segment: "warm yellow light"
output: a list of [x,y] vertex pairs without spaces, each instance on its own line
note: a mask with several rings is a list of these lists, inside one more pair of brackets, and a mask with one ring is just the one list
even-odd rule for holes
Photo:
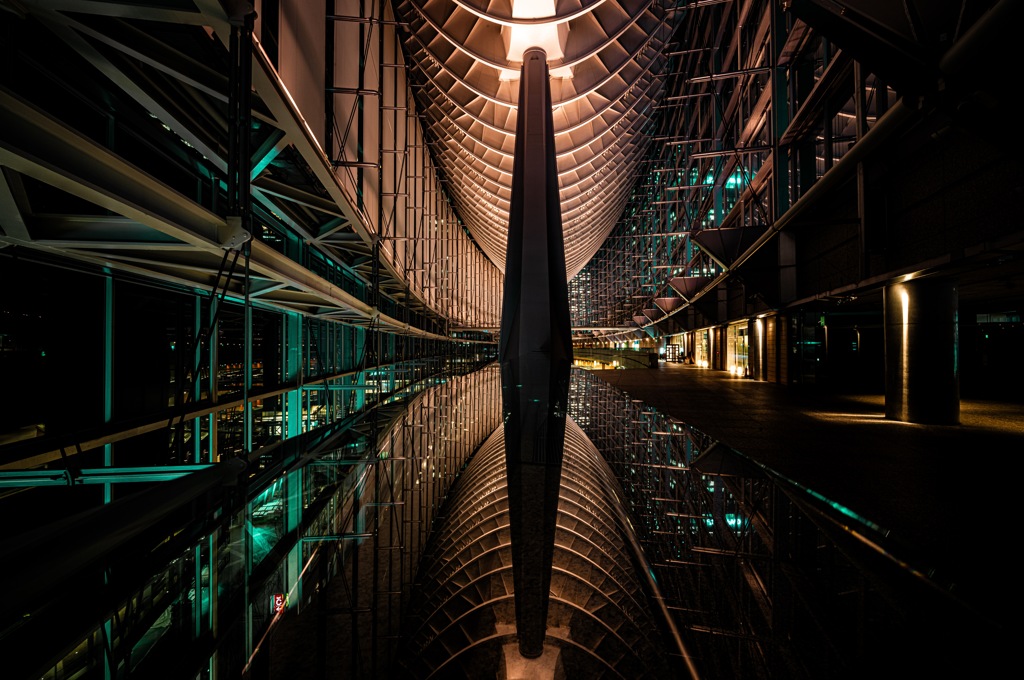
[[[507,27],[507,38],[503,29],[506,42],[506,50],[509,61],[522,62],[523,52],[529,47],[540,47],[545,51],[549,59],[560,59],[563,55],[562,46],[559,37],[559,25],[551,23],[546,24],[518,25]],[[512,7],[512,17],[518,19],[536,19],[555,16],[554,0],[514,0]]]
[[901,373],[901,420],[908,421],[909,385],[909,296],[908,291],[905,287],[900,290],[900,295],[902,306],[902,320]]
[[[506,49],[506,58],[511,62],[523,62],[523,52],[529,48],[538,47],[544,50],[548,61],[562,59],[564,55],[564,46],[568,31],[568,23],[551,23],[503,26],[501,33]],[[555,16],[555,0],[512,0],[512,16],[516,19],[539,19]],[[550,76],[557,78],[572,78],[572,71],[570,67],[562,67],[551,70]],[[502,69],[500,76],[502,80],[513,80],[519,78],[519,71],[510,69]]]

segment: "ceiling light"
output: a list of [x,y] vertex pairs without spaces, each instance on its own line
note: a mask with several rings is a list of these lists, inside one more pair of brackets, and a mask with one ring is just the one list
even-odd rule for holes
[[[548,23],[503,25],[501,31],[506,50],[506,57],[509,62],[522,63],[525,49],[538,47],[544,50],[549,61],[563,58],[568,31],[568,23],[546,22]],[[555,16],[555,0],[512,0],[512,18],[517,19],[540,19]],[[561,67],[552,70],[550,76],[557,78],[572,78],[572,67]],[[500,79],[505,81],[519,79],[519,70],[508,69],[501,69]]]

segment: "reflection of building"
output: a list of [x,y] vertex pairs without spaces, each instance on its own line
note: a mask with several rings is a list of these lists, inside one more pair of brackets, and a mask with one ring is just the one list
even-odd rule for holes
[[[634,569],[634,560],[644,560],[635,536],[619,510],[613,473],[577,426],[568,423],[554,554],[547,644],[558,649],[557,663],[562,673],[600,676],[610,673],[633,678],[664,677],[671,672],[665,645],[647,599],[651,584],[640,581],[648,572]],[[505,657],[518,655],[514,633],[517,624],[512,605],[512,558],[509,542],[509,503],[503,451],[503,431],[499,427],[481,448],[453,490],[450,507],[424,562],[422,587],[413,601],[409,650],[399,658],[410,677],[446,676],[476,677],[482,668],[502,669],[510,676],[516,664]]]
[[[75,3],[0,1],[0,430],[0,508],[9,519],[2,563],[11,598],[0,639],[14,676],[140,675],[187,667],[177,678],[264,673],[271,629],[278,660],[289,629],[269,609],[275,595],[288,594],[286,614],[344,630],[346,664],[388,658],[433,517],[472,450],[494,430],[497,411],[476,368],[495,358],[515,110],[505,36],[534,22],[519,4],[407,0],[391,4],[256,2],[250,40],[244,2]],[[882,393],[892,421],[956,423],[960,396],[1016,398],[1020,359],[1021,232],[1013,200],[1022,184],[1015,137],[1004,132],[1019,3],[990,1],[892,12],[882,0],[837,9],[815,0],[682,2],[552,3],[560,20],[558,74],[552,84],[571,308],[581,347],[647,355],[666,345],[715,372],[741,366],[747,380]],[[686,641],[706,677],[731,677],[770,658],[776,670],[818,648],[817,669],[864,652],[842,644],[895,620],[836,545],[807,528],[820,517],[757,476],[690,484],[678,474],[711,444],[679,423],[608,395],[570,414],[610,463],[664,592],[689,592]],[[820,625],[788,590],[794,568],[826,591],[838,629]],[[316,619],[316,594],[355,583],[353,598]],[[818,646],[772,647],[780,631],[821,634]],[[316,627],[292,647],[303,658],[318,660]],[[794,541],[781,564],[777,531]],[[393,606],[386,618],[367,615],[373,603]],[[709,587],[715,569],[732,588]]]

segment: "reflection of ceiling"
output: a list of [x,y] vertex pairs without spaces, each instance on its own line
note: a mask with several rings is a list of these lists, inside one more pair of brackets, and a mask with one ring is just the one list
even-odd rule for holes
[[[615,510],[618,502],[615,475],[579,425],[567,418],[544,654],[552,654],[571,677],[672,678],[658,624],[644,598],[642,574],[633,568],[626,518]],[[473,456],[447,498],[442,520],[425,553],[419,588],[411,605],[409,647],[397,658],[402,677],[478,677],[480,668],[491,668],[491,677],[528,677],[503,668],[506,648],[513,650],[519,664],[529,663],[519,657],[515,620],[504,429],[499,426]],[[566,677],[539,670],[534,677]]]
[[416,71],[424,121],[436,142],[436,157],[449,179],[449,192],[467,227],[496,266],[504,267],[517,103],[519,62],[506,53],[506,39],[516,42],[523,31],[541,24],[557,24],[563,56],[553,58],[554,49],[548,51],[554,113],[555,137],[568,275],[574,276],[596,252],[622,212],[647,138],[641,134],[654,111],[654,103],[663,88],[667,58],[665,54],[677,14],[662,0],[557,0],[544,16],[545,2],[521,0],[399,0],[395,11],[408,26],[404,44]]

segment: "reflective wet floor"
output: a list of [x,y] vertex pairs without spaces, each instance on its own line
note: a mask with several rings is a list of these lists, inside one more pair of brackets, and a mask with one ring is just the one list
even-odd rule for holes
[[696,428],[800,484],[823,495],[885,529],[906,551],[905,558],[936,572],[947,582],[953,582],[961,595],[1000,618],[1004,615],[998,603],[1008,584],[1016,490],[1012,479],[1024,447],[1024,403],[961,400],[961,425],[941,426],[902,423],[885,419],[884,394],[840,394],[810,387],[785,386],[735,377],[724,371],[711,371],[684,364],[662,363],[658,368],[595,371],[595,375],[647,404]]

